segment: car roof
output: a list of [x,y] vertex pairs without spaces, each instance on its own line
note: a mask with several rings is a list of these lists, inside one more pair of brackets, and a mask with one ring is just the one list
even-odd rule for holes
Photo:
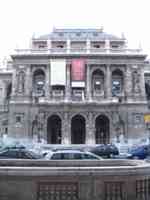
[[91,152],[86,151],[74,150],[59,150],[55,151],[51,151],[47,153],[49,154],[46,154],[46,157],[52,156],[53,154],[64,153],[70,153],[68,154],[74,153],[85,154],[83,153],[90,155],[91,155],[99,159],[103,159],[101,157]]

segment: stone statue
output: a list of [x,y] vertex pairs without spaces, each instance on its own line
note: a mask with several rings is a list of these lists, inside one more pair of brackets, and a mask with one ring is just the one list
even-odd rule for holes
[[32,122],[32,137],[36,135],[38,135],[39,130],[38,125],[38,115],[36,115],[34,120]]
[[132,75],[133,77],[133,92],[135,93],[139,93],[140,91],[140,76],[135,70]]
[[19,93],[23,93],[25,88],[25,73],[23,72],[19,72],[18,77],[18,91]]

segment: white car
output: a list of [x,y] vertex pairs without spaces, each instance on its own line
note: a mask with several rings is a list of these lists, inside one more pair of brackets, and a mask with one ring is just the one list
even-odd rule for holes
[[86,159],[91,160],[89,159],[94,160],[102,160],[102,158],[101,157],[96,155],[93,153],[87,152],[76,150],[58,150],[56,151],[52,151],[48,153],[45,157],[46,160],[88,160]]

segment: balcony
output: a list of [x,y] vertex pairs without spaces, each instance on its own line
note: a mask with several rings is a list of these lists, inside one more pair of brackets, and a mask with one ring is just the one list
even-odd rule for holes
[[103,48],[89,48],[91,49],[85,48],[52,48],[50,49],[15,49],[15,53],[14,51],[13,55],[57,55],[55,54],[61,55],[68,54],[72,55],[73,54],[78,54],[82,55],[87,54],[97,54],[101,55],[102,54],[119,55],[139,55],[144,53],[139,49],[123,49],[121,48],[117,49],[109,48],[111,49]]

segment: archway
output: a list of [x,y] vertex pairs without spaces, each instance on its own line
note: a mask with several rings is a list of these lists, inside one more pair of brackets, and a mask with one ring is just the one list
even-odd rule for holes
[[102,94],[104,91],[104,73],[99,69],[98,69],[94,71],[92,75],[92,86],[93,96],[100,94]]
[[52,116],[48,118],[47,123],[47,142],[51,144],[61,144],[61,121],[60,117],[56,115],[52,115]]
[[85,119],[84,117],[80,115],[77,115],[73,117],[71,121],[71,143],[74,144],[84,144],[85,142]]
[[108,117],[107,117],[104,115],[100,115],[96,118],[95,122],[95,126],[96,132],[95,134],[96,144],[105,144],[109,143],[110,134],[109,133],[109,121]]

